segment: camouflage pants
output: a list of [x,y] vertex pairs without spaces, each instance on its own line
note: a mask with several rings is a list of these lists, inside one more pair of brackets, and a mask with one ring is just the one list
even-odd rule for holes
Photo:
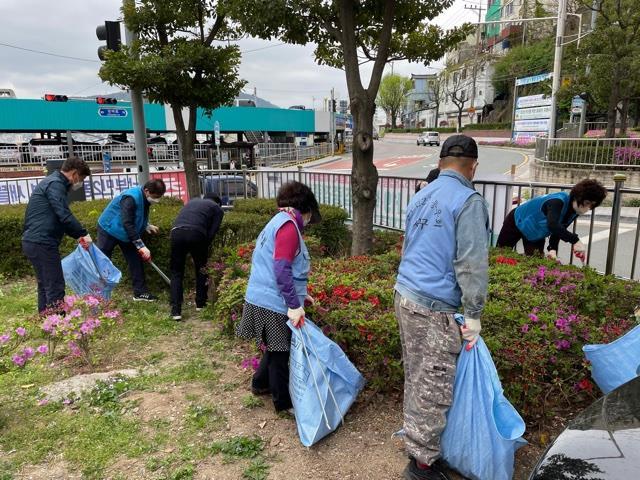
[[404,386],[404,421],[405,443],[408,454],[422,463],[431,464],[440,457],[440,436],[446,424],[446,414],[452,402],[457,357],[461,347],[461,335],[452,313],[437,312],[413,302],[396,293],[395,298],[395,311],[400,330],[405,379]]

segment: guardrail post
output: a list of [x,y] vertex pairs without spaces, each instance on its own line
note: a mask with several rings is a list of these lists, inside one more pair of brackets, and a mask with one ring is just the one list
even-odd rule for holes
[[621,199],[622,195],[621,190],[626,179],[625,174],[615,174],[613,178],[615,183],[613,205],[612,210],[608,246],[605,271],[606,276],[612,273],[615,265],[615,255],[616,251],[620,217]]
[[247,199],[247,170],[245,166],[242,167],[243,183],[243,188],[244,198]]
[[303,168],[302,165],[298,165],[297,167],[298,171],[298,180],[301,184],[302,182],[302,172]]

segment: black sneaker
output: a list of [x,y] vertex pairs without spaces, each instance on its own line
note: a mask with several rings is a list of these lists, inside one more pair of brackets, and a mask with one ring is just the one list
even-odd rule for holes
[[141,293],[143,294],[135,295],[134,293],[133,300],[135,301],[139,301],[154,302],[158,300],[158,297],[150,293]]
[[415,458],[411,458],[403,473],[403,478],[406,480],[450,480],[450,478],[445,472],[446,470],[438,459],[430,467],[429,469],[422,469],[418,467]]
[[269,388],[257,388],[252,386],[251,389],[252,394],[256,396],[268,395],[271,393]]

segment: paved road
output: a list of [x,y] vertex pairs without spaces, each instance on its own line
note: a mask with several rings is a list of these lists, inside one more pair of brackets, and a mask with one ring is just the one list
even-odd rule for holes
[[[414,140],[406,139],[386,139],[374,142],[374,162],[380,174],[386,176],[402,176],[420,178],[425,178],[429,171],[437,166],[440,151],[440,147],[417,146]],[[520,165],[527,159],[526,153],[514,150],[502,149],[494,147],[479,146],[479,165],[476,177],[481,178],[509,172],[512,165]],[[351,171],[351,154],[342,156],[340,160],[323,164],[313,168],[347,173]]]

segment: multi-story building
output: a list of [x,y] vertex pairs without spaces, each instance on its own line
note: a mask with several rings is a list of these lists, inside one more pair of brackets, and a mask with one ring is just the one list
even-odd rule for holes
[[407,94],[405,107],[402,113],[402,123],[407,128],[425,128],[431,125],[430,109],[434,100],[434,90],[437,74],[411,74],[412,88]]

